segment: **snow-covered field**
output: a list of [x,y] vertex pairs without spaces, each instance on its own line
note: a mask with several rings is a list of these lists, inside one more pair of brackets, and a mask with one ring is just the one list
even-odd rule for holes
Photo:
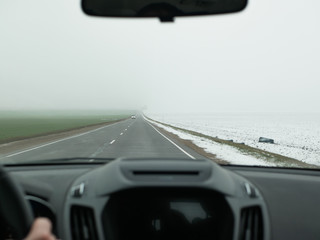
[[[213,114],[209,115],[193,114],[158,114],[146,113],[147,116],[155,120],[169,124],[178,127],[202,133],[211,136],[227,140],[232,140],[239,143],[243,142],[247,145],[300,160],[307,163],[320,165],[320,114],[225,114]],[[242,154],[235,151],[237,150],[228,149],[228,151],[221,149],[221,154],[217,149],[221,148],[219,144],[215,147],[209,144],[199,140],[197,144],[207,144],[206,149],[214,153],[228,161],[227,158],[234,159],[239,159],[234,163],[243,164],[243,161],[252,164],[253,159],[247,159],[248,156],[242,156],[247,158],[241,160],[241,156],[233,156],[236,154]],[[259,137],[265,137],[275,139],[275,144],[259,143],[258,141]],[[233,154],[231,158],[227,156],[223,156],[224,153]],[[269,165],[262,162],[256,165]],[[229,146],[224,146],[230,148]]]

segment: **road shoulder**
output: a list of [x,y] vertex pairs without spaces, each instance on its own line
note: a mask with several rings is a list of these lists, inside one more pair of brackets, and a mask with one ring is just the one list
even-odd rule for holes
[[113,124],[124,120],[125,119],[121,120],[120,120],[103,123],[79,128],[70,130],[67,130],[55,133],[48,134],[41,136],[36,137],[32,137],[16,141],[0,144],[0,157],[2,157],[12,153],[24,150],[35,147],[52,142],[60,140],[74,136],[94,130],[99,128]]

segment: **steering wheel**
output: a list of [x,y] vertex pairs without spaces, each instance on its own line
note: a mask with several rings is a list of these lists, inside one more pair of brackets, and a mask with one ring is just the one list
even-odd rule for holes
[[5,171],[3,167],[0,164],[0,217],[5,225],[9,227],[14,235],[18,239],[24,239],[27,235],[30,229],[31,225],[33,221],[33,217],[30,205],[25,201],[24,196],[22,189],[20,185],[9,173]]

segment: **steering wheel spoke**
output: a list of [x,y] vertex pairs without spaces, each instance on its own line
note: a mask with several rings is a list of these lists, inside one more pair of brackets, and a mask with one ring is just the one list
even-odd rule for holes
[[13,232],[15,236],[19,239],[23,239],[28,233],[32,223],[33,219],[31,208],[29,204],[25,201],[23,192],[22,188],[18,182],[0,165],[0,215],[4,224],[8,226]]

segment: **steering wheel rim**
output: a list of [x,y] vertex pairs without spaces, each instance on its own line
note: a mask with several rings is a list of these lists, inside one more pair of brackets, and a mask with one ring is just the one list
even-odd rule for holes
[[6,225],[10,227],[15,235],[19,239],[24,239],[27,235],[30,229],[31,225],[33,221],[33,217],[30,205],[25,200],[22,188],[18,182],[0,165],[0,215]]

